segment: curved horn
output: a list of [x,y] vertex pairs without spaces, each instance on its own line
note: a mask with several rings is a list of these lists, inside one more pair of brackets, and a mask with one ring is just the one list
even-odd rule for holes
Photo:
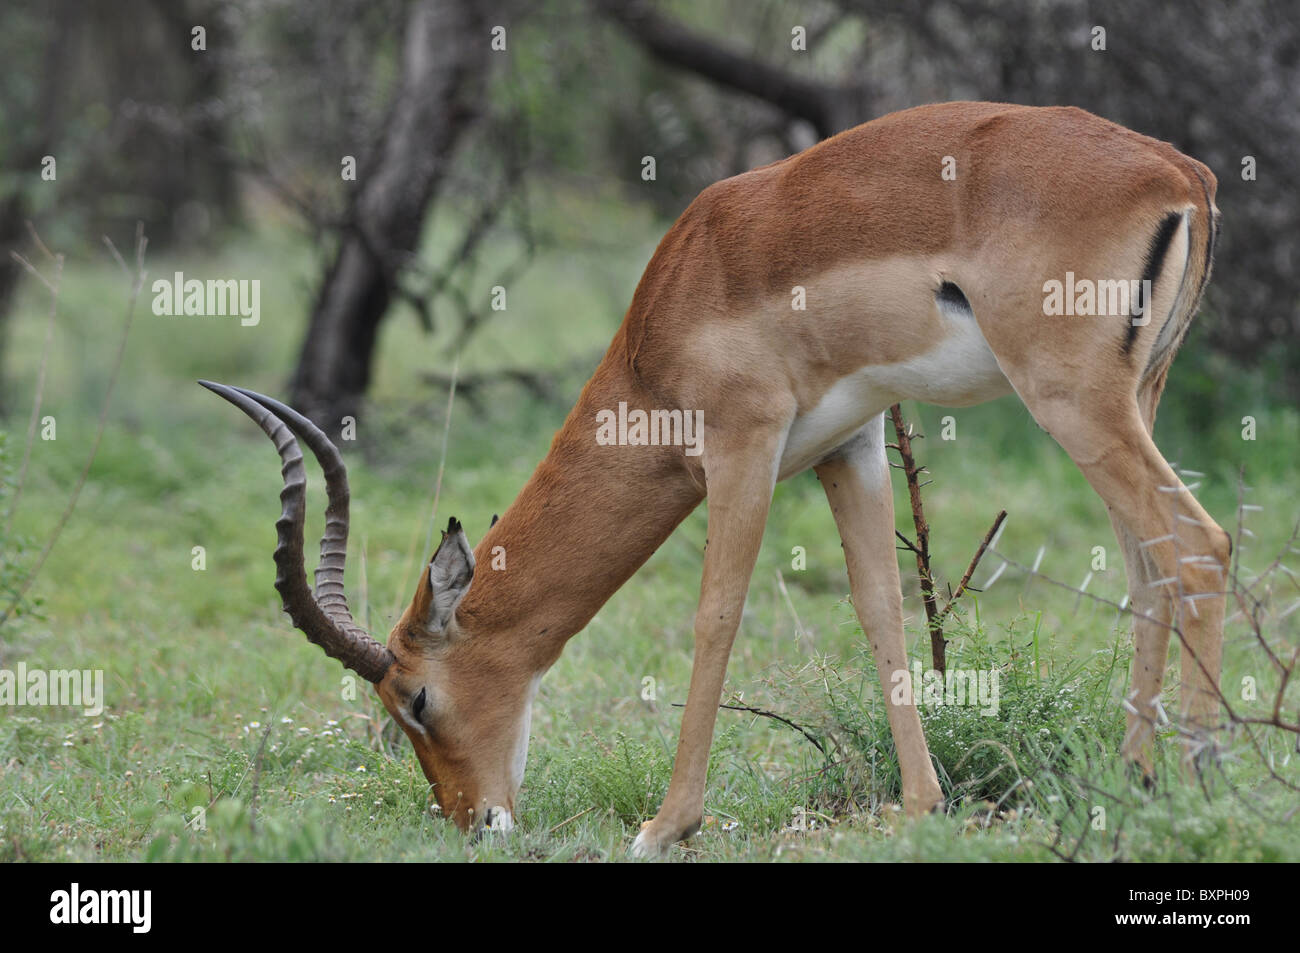
[[354,621],[347,604],[344,586],[344,577],[350,521],[349,514],[350,494],[345,465],[337,448],[322,431],[307,418],[282,402],[242,387],[230,388],[252,399],[281,419],[311,450],[322,468],[328,499],[325,530],[320,543],[320,560],[314,573],[316,602],[327,615],[342,626],[360,629]]
[[[394,656],[354,622],[347,605],[343,585],[348,529],[349,495],[345,467],[338,450],[321,430],[301,415],[277,401],[248,390],[203,380],[199,383],[241,409],[271,438],[282,460],[282,513],[277,523],[277,546],[273,557],[277,567],[275,586],[293,623],[312,642],[372,683],[381,681]],[[325,532],[321,542],[321,561],[316,571],[317,595],[307,585],[304,561],[305,472],[302,453],[294,434],[305,441],[323,467],[329,499]]]

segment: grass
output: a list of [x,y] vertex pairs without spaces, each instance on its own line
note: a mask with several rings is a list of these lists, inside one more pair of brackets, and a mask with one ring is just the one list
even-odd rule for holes
[[[386,713],[367,687],[350,694],[344,671],[288,627],[270,583],[278,476],[272,447],[246,421],[192,383],[202,376],[282,394],[309,298],[316,261],[295,235],[272,227],[201,258],[151,260],[151,274],[261,278],[262,324],[242,329],[236,319],[154,317],[143,299],[104,441],[77,510],[36,585],[34,610],[2,629],[0,667],[103,668],[109,707],[95,719],[67,709],[0,708],[0,860],[618,860],[665,792],[689,674],[705,515],[702,507],[572,642],[540,687],[515,835],[472,843],[425,811],[428,788],[408,747],[386,741]],[[742,704],[780,713],[806,727],[828,754],[791,729],[753,713],[720,712],[702,832],[673,857],[698,860],[1300,860],[1294,800],[1238,735],[1204,788],[1179,779],[1171,732],[1161,736],[1161,782],[1153,792],[1134,784],[1114,756],[1122,730],[1129,644],[1117,612],[1009,569],[986,593],[967,595],[950,623],[952,665],[1000,673],[999,717],[956,706],[926,710],[927,733],[954,810],[910,825],[899,815],[897,769],[874,671],[850,607],[839,542],[817,482],[807,474],[780,485],[730,668],[728,690]],[[1088,591],[1117,602],[1124,594],[1123,565],[1102,506],[1064,455],[1012,400],[969,410],[905,407],[928,438],[917,449],[936,481],[925,490],[935,564],[954,584],[999,507],[1011,514],[997,549],[1054,577],[1078,585],[1104,546],[1107,569],[1094,573]],[[421,370],[450,371],[450,327],[426,338],[410,313],[397,313],[383,331],[373,406],[354,445],[346,445],[354,497],[349,587],[356,614],[382,638],[409,596],[428,529],[445,397],[417,383]],[[607,344],[661,226],[619,219],[601,203],[564,200],[564,222],[587,222],[606,249],[545,252],[461,359],[462,370],[510,364],[557,367]],[[5,553],[27,560],[52,527],[93,436],[126,289],[114,265],[93,251],[69,256],[43,414],[57,418],[57,440],[36,442],[30,480]],[[1194,394],[1172,394],[1174,428],[1157,436],[1182,465],[1205,472],[1200,498],[1226,525],[1234,521],[1239,466],[1246,464],[1257,514],[1240,555],[1246,570],[1261,570],[1284,545],[1294,518],[1294,469],[1300,414],[1252,402],[1197,421]],[[478,537],[528,477],[566,413],[503,387],[476,416],[457,404],[439,507]],[[5,454],[15,467],[43,336],[44,298],[29,288],[14,319],[7,368],[15,409]],[[1239,619],[1229,627],[1223,687],[1235,699],[1246,677],[1258,681],[1260,698],[1241,710],[1265,715],[1276,680]],[[911,654],[929,660],[911,559],[902,561]],[[1273,771],[1299,782],[1293,737],[1264,736]],[[1241,442],[1239,416],[1260,415],[1262,439]],[[1272,636],[1296,641],[1298,612],[1272,628]],[[314,475],[311,490],[318,535],[324,488]],[[956,440],[939,440],[942,416],[955,417]],[[908,530],[906,495],[897,480],[899,527]],[[1279,583],[1274,608],[1283,609],[1296,594]],[[973,579],[980,586],[998,562],[991,555]],[[792,567],[792,548],[806,549],[806,569]],[[205,569],[192,569],[194,547],[203,546]]]

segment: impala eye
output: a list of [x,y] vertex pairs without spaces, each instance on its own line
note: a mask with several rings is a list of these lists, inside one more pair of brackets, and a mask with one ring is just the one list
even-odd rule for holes
[[421,690],[412,703],[412,710],[415,717],[419,719],[426,704],[426,689],[421,687]]

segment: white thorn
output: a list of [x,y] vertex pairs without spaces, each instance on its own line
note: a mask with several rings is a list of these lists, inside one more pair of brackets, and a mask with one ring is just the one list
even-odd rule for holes
[[1191,563],[1198,563],[1200,568],[1211,569],[1220,573],[1224,573],[1224,568],[1213,555],[1199,555],[1180,558],[1179,562],[1184,564]]
[[1008,520],[1004,520],[997,531],[987,548],[990,549],[996,549],[999,540],[1006,527]]
[[1176,539],[1174,534],[1171,533],[1164,536],[1140,542],[1140,548],[1146,548],[1164,542]]
[[1006,569],[1008,565],[1008,563],[1004,561],[993,573],[985,583],[983,588],[986,592]]

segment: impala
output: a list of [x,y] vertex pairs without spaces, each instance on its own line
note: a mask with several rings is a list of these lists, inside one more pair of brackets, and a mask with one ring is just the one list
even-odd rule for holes
[[[942,807],[943,798],[913,701],[893,699],[889,688],[908,669],[883,411],[904,398],[960,408],[1013,392],[1074,461],[1106,505],[1125,558],[1135,643],[1123,755],[1147,774],[1171,630],[1182,642],[1182,707],[1187,726],[1208,730],[1216,719],[1229,536],[1202,509],[1154,445],[1151,433],[1159,397],[1209,276],[1216,233],[1215,178],[1208,168],[1171,147],[1077,109],[952,102],[896,112],[838,135],[792,157],[712,185],[692,203],[658,245],[610,347],[533,476],[475,549],[453,518],[384,647],[353,622],[342,590],[349,514],[346,474],[339,452],[311,422],[275,400],[245,390],[204,383],[250,415],[276,443],[284,465],[276,584],[294,624],[326,652],[370,681],[411,742],[443,812],[465,830],[510,826],[525,766],[532,703],[540,679],[573,636],[707,495],[708,515],[692,672],[671,781],[658,814],[636,836],[633,853],[654,857],[697,830],[701,822],[709,751],[726,670],[776,482],[812,468],[822,484],[843,544],[853,605],[874,654],[900,764],[905,808],[911,817]],[[670,440],[633,439],[630,410],[624,440],[597,439],[597,430],[621,407],[696,414],[704,426],[695,453]],[[329,503],[314,596],[306,581],[303,552],[304,470],[296,434],[324,468]],[[1071,282],[1142,282],[1138,307],[1118,313],[1044,307],[1069,274]],[[498,546],[508,554],[508,572],[483,565]]]

